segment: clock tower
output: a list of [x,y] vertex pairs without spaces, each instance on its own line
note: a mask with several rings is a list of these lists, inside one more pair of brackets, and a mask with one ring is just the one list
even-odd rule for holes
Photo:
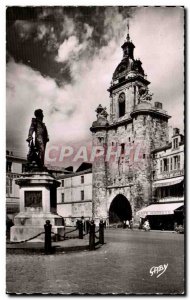
[[134,52],[135,46],[131,40],[128,32],[126,39],[121,47],[123,54],[121,61],[116,68],[113,74],[110,87],[108,89],[110,100],[110,107],[109,118],[105,108],[100,105],[97,110],[97,119],[92,125],[91,130],[93,137],[93,146],[102,146],[114,156],[114,151],[120,154],[115,156],[115,159],[109,159],[108,155],[105,155],[93,162],[93,217],[98,220],[101,218],[105,219],[109,222],[113,222],[115,214],[121,220],[131,220],[136,218],[136,211],[148,205],[152,200],[152,176],[151,151],[156,148],[164,145],[168,140],[168,120],[170,117],[162,107],[162,103],[158,102],[152,103],[152,95],[149,91],[150,82],[148,81],[140,60],[134,58]]

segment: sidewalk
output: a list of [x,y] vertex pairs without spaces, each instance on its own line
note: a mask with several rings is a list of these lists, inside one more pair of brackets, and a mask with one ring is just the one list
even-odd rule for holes
[[[56,242],[52,242],[53,253],[58,253],[74,251],[79,251],[88,250],[89,248],[89,242],[88,237],[83,238],[85,239],[70,239],[63,241]],[[44,243],[36,242],[28,242],[24,243],[20,243],[16,244],[12,243],[7,243],[6,246],[6,250],[8,254],[25,254],[30,253],[28,254],[35,253],[33,254],[38,253],[44,253]]]

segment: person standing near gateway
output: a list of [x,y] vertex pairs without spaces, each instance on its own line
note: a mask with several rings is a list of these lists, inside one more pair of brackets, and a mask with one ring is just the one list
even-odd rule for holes
[[[28,137],[26,141],[29,143],[30,151],[29,149],[28,160],[30,161],[35,160],[37,164],[39,167],[43,167],[44,165],[45,151],[46,145],[49,140],[47,129],[45,123],[43,123],[43,117],[44,117],[42,109],[38,109],[34,111],[35,118],[32,118],[31,125],[29,131]],[[33,144],[33,133],[35,133],[35,144]]]

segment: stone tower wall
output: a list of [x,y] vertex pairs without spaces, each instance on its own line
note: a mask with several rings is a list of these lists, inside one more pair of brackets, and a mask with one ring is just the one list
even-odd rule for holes
[[[92,215],[94,219],[99,218],[107,218],[106,197],[107,175],[106,176],[107,169],[105,159],[103,154],[102,156],[95,158],[92,168],[93,175],[92,182],[92,197],[93,201],[92,206]],[[107,135],[106,130],[98,130],[95,132],[93,132],[93,148],[98,146],[105,148],[105,144],[107,143]]]
[[141,149],[139,153],[138,163],[134,165],[134,169],[133,173],[135,174],[134,179],[134,189],[133,194],[135,205],[135,210],[139,210],[142,203],[142,207],[148,205],[152,198],[152,189],[151,185],[152,175],[152,167],[151,151],[155,148],[160,147],[165,145],[168,140],[168,122],[163,120],[162,117],[157,117],[153,115],[146,114],[142,114],[134,117],[134,140],[137,145],[141,145]]

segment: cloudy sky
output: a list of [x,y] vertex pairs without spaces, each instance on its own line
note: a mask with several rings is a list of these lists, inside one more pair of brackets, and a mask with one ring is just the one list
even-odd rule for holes
[[121,46],[126,37],[128,18],[130,25],[130,35],[135,47],[134,57],[141,59],[147,78],[151,82],[150,91],[154,94],[153,101],[163,101],[164,107],[172,117],[169,125],[178,127],[183,131],[184,126],[183,111],[184,94],[183,90],[184,54],[184,12],[182,8],[166,8],[151,7],[147,8],[113,7],[31,7],[23,8],[9,7],[7,11],[7,137],[7,148],[21,155],[25,155],[27,151],[27,143],[25,142],[33,113],[35,109],[40,108],[44,110],[44,120],[49,131],[50,139],[48,146],[55,145],[75,145],[86,144],[91,145],[91,134],[89,129],[96,116],[95,110],[99,103],[109,108],[109,95],[107,91],[115,68],[122,58]]

